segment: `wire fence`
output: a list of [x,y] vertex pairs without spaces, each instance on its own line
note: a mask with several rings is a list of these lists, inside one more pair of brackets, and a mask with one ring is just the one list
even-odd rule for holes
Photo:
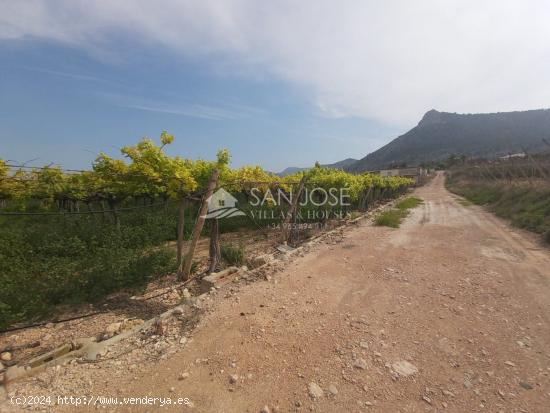
[[503,184],[532,184],[550,181],[550,155],[538,155],[534,156],[523,153],[521,157],[505,157],[495,160],[478,160],[474,159],[459,165],[453,165],[448,171],[448,175],[463,179],[469,179],[481,182],[485,181]]
[[[227,234],[236,234],[230,238],[243,245],[257,234],[265,236],[272,248],[282,243],[296,246],[314,234],[341,221],[352,212],[366,209],[402,194],[409,187],[404,180],[402,186],[365,188],[347,205],[325,206],[328,194],[322,195],[322,191],[312,194],[313,188],[330,186],[326,180],[303,178],[299,180],[273,177],[269,179],[216,179],[194,191],[171,196],[144,196],[132,194],[116,199],[107,198],[108,193],[91,195],[87,198],[69,197],[54,185],[42,195],[0,199],[0,286],[0,327],[5,329],[14,323],[38,319],[49,314],[60,304],[96,301],[117,290],[141,288],[153,279],[176,272],[183,282],[184,266],[204,271],[218,269],[219,265],[202,266],[195,258],[195,249],[199,237],[212,247],[207,253],[208,261],[228,265],[220,259],[220,248],[212,248]],[[242,214],[228,219],[206,219],[212,194],[222,188],[229,191],[234,198],[235,206]],[[7,167],[39,172],[45,168],[8,163]],[[252,201],[255,187],[263,202],[256,206]],[[63,173],[79,174],[87,171],[62,168]],[[268,190],[281,198],[276,200],[267,196]],[[335,181],[338,188],[346,188],[348,184]],[[6,176],[5,180],[18,180],[17,176]],[[46,189],[52,183],[45,182]]]

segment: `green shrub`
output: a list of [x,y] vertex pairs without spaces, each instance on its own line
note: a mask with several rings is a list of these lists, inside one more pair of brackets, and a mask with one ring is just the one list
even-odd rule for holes
[[401,210],[405,210],[414,208],[421,204],[422,204],[423,201],[419,198],[415,197],[409,197],[401,201],[396,204],[396,208],[400,209]]
[[222,258],[227,264],[231,265],[235,265],[239,266],[244,264],[245,258],[245,251],[243,246],[237,246],[230,244],[226,244],[221,246],[221,254]]
[[376,217],[375,221],[376,225],[381,226],[385,226],[395,228],[399,227],[402,219],[408,214],[406,210],[400,209],[392,209],[387,211],[383,212]]
[[386,226],[394,228],[398,228],[401,222],[408,214],[408,210],[414,208],[419,205],[423,202],[420,198],[414,197],[410,197],[398,202],[393,209],[383,212],[377,216],[375,220],[375,224],[379,226]]

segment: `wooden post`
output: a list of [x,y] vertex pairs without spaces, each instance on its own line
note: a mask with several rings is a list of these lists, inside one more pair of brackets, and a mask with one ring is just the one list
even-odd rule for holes
[[374,204],[380,199],[378,198],[380,190],[379,187],[375,186],[373,190],[372,199],[372,203]]
[[365,211],[367,211],[370,203],[369,200],[369,198],[371,194],[372,186],[369,186],[367,192],[363,191],[364,194],[362,199],[361,201],[360,210]]
[[367,208],[368,208],[375,203],[376,199],[375,200],[376,192],[376,185],[375,187],[373,183],[373,186],[369,188],[369,192],[370,192],[369,196],[367,198],[367,203],[368,201]]
[[183,196],[179,206],[178,213],[177,236],[177,260],[178,268],[180,268],[182,264],[183,254],[184,230],[185,218],[185,214],[186,200]]
[[282,230],[281,243],[287,243],[290,233],[289,228],[291,220],[297,208],[301,194],[305,185],[306,179],[305,174],[300,181],[297,192],[293,198],[291,205],[284,220],[282,224]]
[[521,165],[517,166],[515,161],[514,158],[511,157],[511,162],[514,169],[514,170],[518,170],[521,174],[527,181],[530,186],[531,184],[531,179],[525,172]]
[[483,165],[486,170],[488,174],[493,180],[498,181],[498,178],[490,171],[489,167],[485,164],[483,164]]
[[526,148],[522,148],[523,152],[527,155],[528,158],[538,171],[541,176],[541,178],[546,179],[548,179],[548,176],[544,170],[538,163],[525,149]]
[[117,211],[117,202],[112,199],[108,199],[108,204],[111,210],[115,226],[117,230],[120,230],[120,219],[119,215]]
[[216,272],[220,268],[221,256],[221,251],[219,237],[219,222],[217,218],[213,218],[211,221],[211,225],[210,246],[209,251],[210,263],[208,273]]
[[189,247],[182,264],[179,268],[178,273],[179,278],[186,281],[189,277],[192,264],[193,256],[203,228],[208,207],[208,200],[212,194],[217,184],[219,176],[219,170],[215,169],[208,184],[207,190],[203,197],[202,203],[198,213],[197,219],[193,230]]
[[359,199],[357,208],[359,211],[363,211],[363,207],[365,203],[366,205],[366,198],[367,192],[364,188],[361,192],[360,198]]
[[486,180],[488,181],[494,179],[490,176],[492,175],[485,175],[481,169],[480,166],[477,170],[478,173],[479,171],[479,177],[480,175],[481,179]]

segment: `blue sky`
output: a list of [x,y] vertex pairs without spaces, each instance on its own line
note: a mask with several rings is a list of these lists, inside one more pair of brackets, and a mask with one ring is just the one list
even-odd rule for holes
[[37,158],[31,165],[57,163],[68,168],[86,168],[100,150],[115,155],[120,147],[146,137],[157,138],[163,129],[177,136],[169,152],[187,157],[212,159],[219,148],[230,148],[234,165],[259,164],[275,172],[287,166],[311,166],[316,160],[327,163],[350,157],[361,158],[414,126],[428,109],[468,113],[549,108],[550,84],[550,10],[544,0],[519,1],[429,0],[418,2],[399,0],[374,1],[282,0],[263,2],[248,0],[114,0],[38,0],[32,1],[0,0],[0,158],[23,162]]
[[98,152],[103,151],[116,156],[120,147],[132,143],[145,136],[157,139],[162,130],[167,130],[177,137],[169,152],[192,158],[213,158],[219,148],[230,148],[233,165],[259,164],[270,170],[279,171],[288,166],[308,166],[317,160],[328,163],[351,157],[362,157],[401,130],[383,122],[356,117],[329,118],[320,113],[303,92],[284,81],[268,77],[251,77],[216,70],[216,58],[195,59],[176,56],[169,50],[153,50],[137,45],[129,45],[133,50],[123,61],[113,62],[93,58],[77,48],[36,39],[18,39],[0,43],[1,64],[0,69],[0,140],[2,144],[0,157],[21,162],[39,158],[29,165],[40,165],[54,162],[68,168],[88,167]]

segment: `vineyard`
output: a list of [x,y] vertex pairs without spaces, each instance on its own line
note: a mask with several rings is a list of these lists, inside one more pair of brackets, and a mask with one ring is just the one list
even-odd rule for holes
[[550,243],[550,157],[546,155],[527,155],[520,158],[507,158],[490,162],[483,160],[476,160],[457,162],[447,170],[447,188],[453,192],[465,197],[469,201],[479,205],[486,205],[498,216],[511,220],[513,225],[541,234],[546,241]]
[[[348,217],[357,211],[365,211],[378,202],[396,197],[412,184],[411,180],[398,177],[382,177],[372,174],[355,175],[317,165],[310,170],[282,178],[265,171],[260,166],[231,168],[229,151],[219,150],[216,161],[192,160],[166,154],[165,149],[175,138],[164,131],[158,144],[148,138],[121,149],[121,160],[102,153],[95,159],[90,170],[70,170],[55,166],[33,167],[0,160],[0,314],[0,328],[49,316],[58,306],[97,301],[115,291],[127,288],[139,289],[160,276],[175,272],[181,281],[220,269],[236,255],[241,263],[245,258],[237,245],[220,245],[220,234],[239,232],[271,235],[277,242],[295,245],[311,236],[312,223],[323,224]],[[244,215],[227,219],[204,219],[209,197],[219,188],[224,188],[235,196]],[[344,190],[348,202],[344,205],[324,205],[323,198],[332,190]],[[196,259],[197,244],[209,236],[209,256],[207,265]],[[250,200],[259,198],[266,200],[262,207],[262,218],[255,214]],[[275,202],[275,193],[284,194],[282,203]]]

